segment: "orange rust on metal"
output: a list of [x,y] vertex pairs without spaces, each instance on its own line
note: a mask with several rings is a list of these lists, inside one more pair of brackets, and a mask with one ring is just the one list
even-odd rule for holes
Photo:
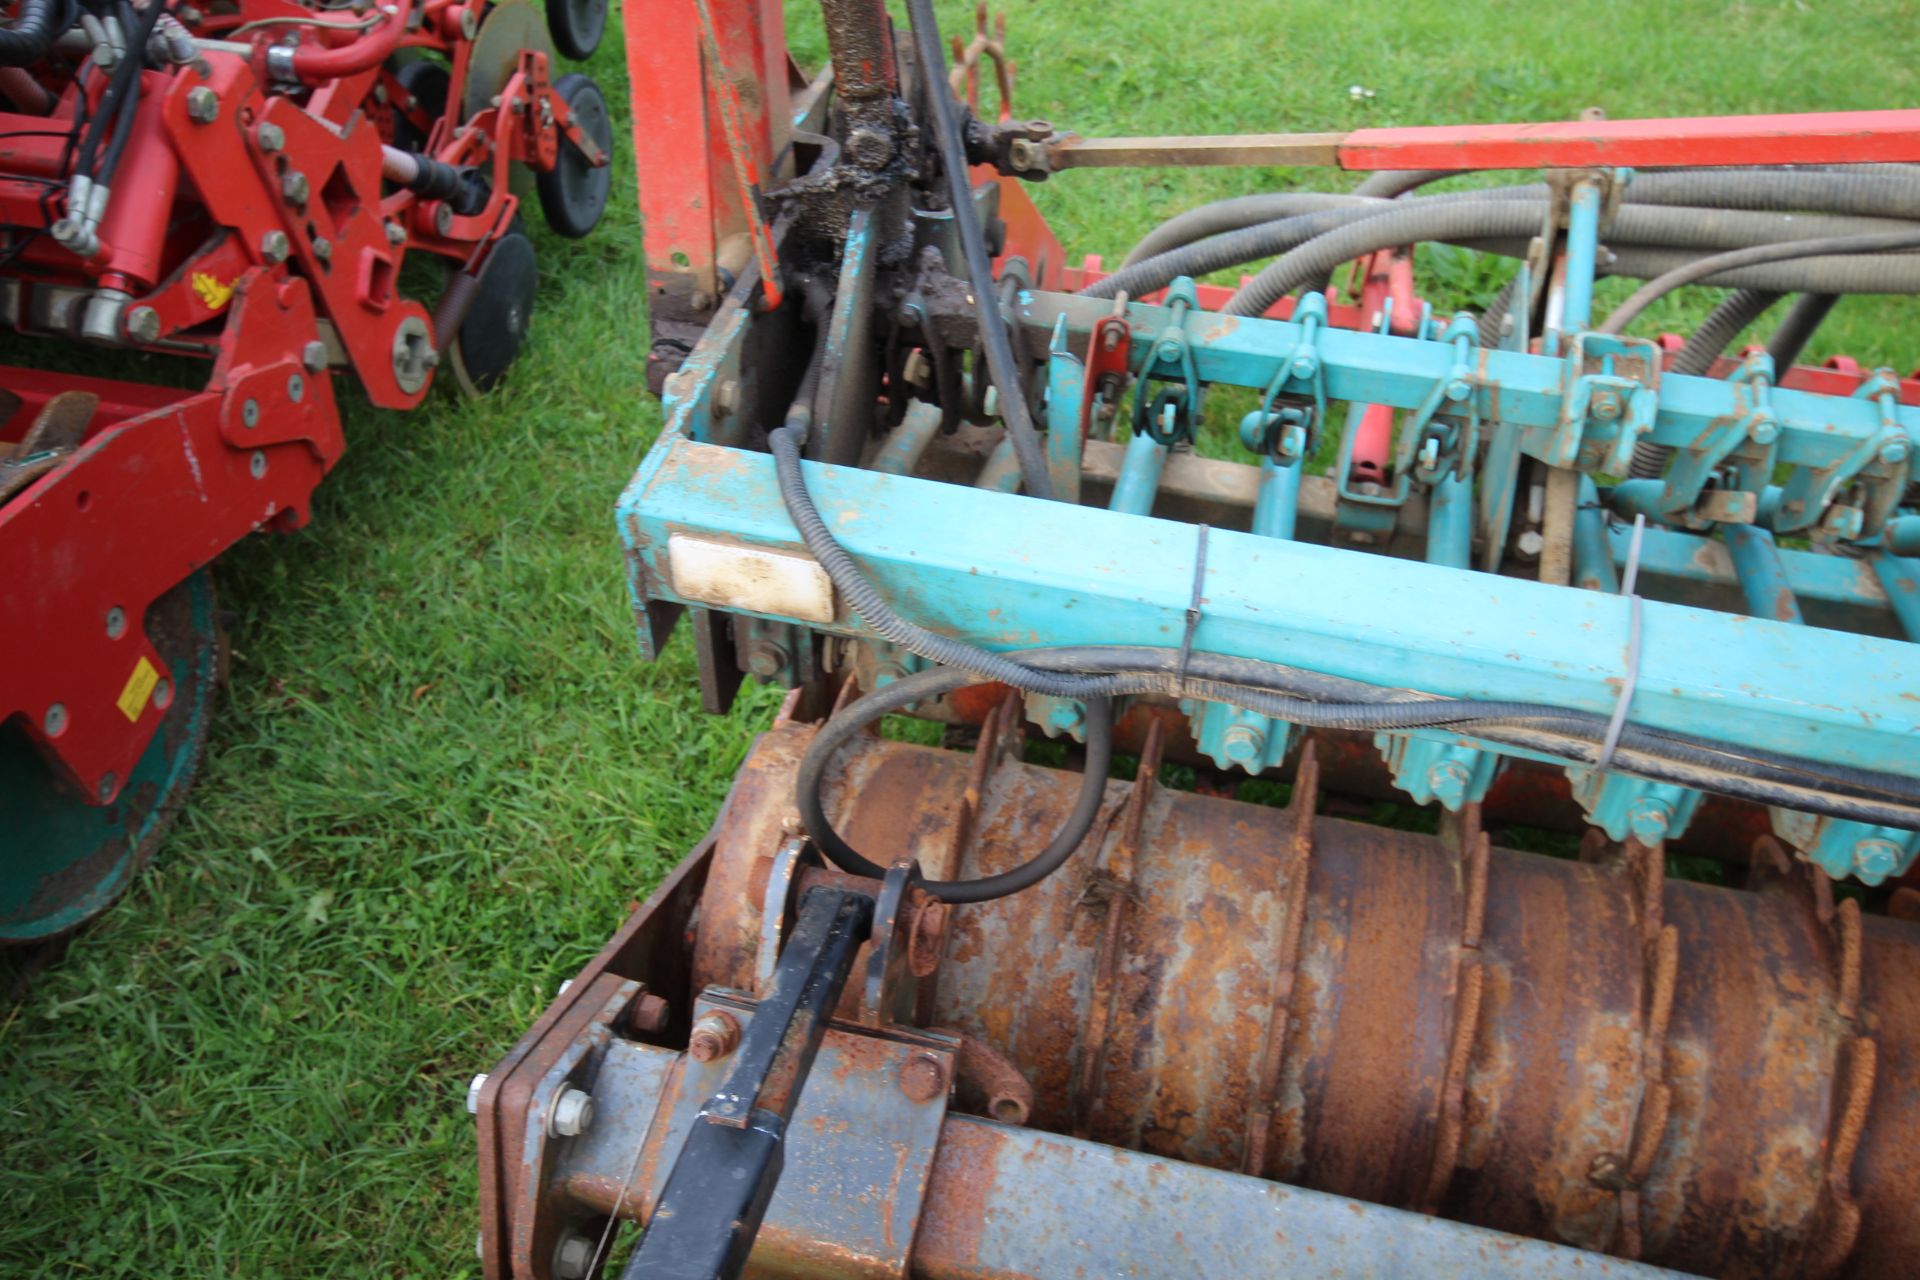
[[1887,914],[1894,919],[1920,922],[1920,889],[1904,886],[1895,890],[1891,896],[1887,906]]
[[1149,728],[1133,784],[1126,802],[1119,838],[1113,842],[1104,867],[1088,879],[1085,896],[1104,908],[1098,966],[1094,969],[1092,994],[1087,1003],[1087,1024],[1083,1039],[1074,1097],[1075,1136],[1087,1137],[1092,1099],[1098,1087],[1105,1060],[1109,1026],[1114,1016],[1115,976],[1122,959],[1128,912],[1133,892],[1133,864],[1147,805],[1153,797],[1164,737],[1161,724],[1156,720]]
[[953,1028],[936,1027],[931,1030],[958,1040],[960,1048],[956,1058],[956,1070],[961,1081],[983,1094],[985,1114],[1007,1123],[1025,1124],[1031,1112],[1033,1099],[1032,1086],[1018,1068],[979,1036]]
[[[1436,1208],[1447,1216],[1599,1250],[1634,1242],[1643,1260],[1707,1275],[1788,1276],[1837,1253],[1844,1276],[1908,1276],[1920,1243],[1920,926],[1890,917],[1857,915],[1857,993],[1845,1018],[1848,909],[1763,839],[1749,862],[1758,892],[1664,879],[1659,849],[1579,863],[1489,847],[1476,961],[1479,1006],[1465,1062],[1456,1169]],[[1033,1083],[1031,1125],[1220,1168],[1242,1168],[1256,1144],[1258,1172],[1375,1203],[1418,1206],[1429,1187],[1468,978],[1454,979],[1471,879],[1444,841],[1314,814],[1313,787],[1297,785],[1291,811],[1163,788],[1139,807],[1138,839],[1091,840],[1054,876],[1012,899],[955,910],[931,1023],[979,1037]],[[972,767],[960,753],[865,737],[848,746],[829,778],[829,813],[895,848],[942,838]],[[1009,759],[984,788],[962,874],[988,874],[1023,861],[1073,806],[1077,777]],[[777,825],[809,727],[789,724],[762,737],[736,788],[712,878],[723,881],[763,849],[730,843]],[[1125,841],[1131,864],[1123,966],[1105,967],[1105,918],[1086,910],[1085,887]],[[1074,1108],[1098,974],[1108,974],[1101,1068],[1083,1114]],[[706,947],[694,983],[742,986],[754,953]],[[700,932],[736,937],[743,903],[706,895]],[[1855,1042],[1871,1041],[1877,1067],[1868,1081]],[[1126,783],[1109,784],[1108,812],[1129,800]]]
[[945,903],[917,888],[910,891],[911,909],[908,943],[908,971],[917,979],[929,978],[936,970],[943,952],[949,909]]
[[1296,983],[1296,968],[1306,909],[1307,884],[1320,777],[1317,748],[1311,740],[1303,746],[1288,810],[1291,828],[1287,841],[1285,876],[1290,890],[1279,924],[1279,933],[1274,943],[1274,983],[1268,1027],[1261,1052],[1255,1099],[1249,1110],[1247,1136],[1242,1152],[1241,1172],[1263,1174],[1270,1165],[1268,1147],[1276,1119],[1288,1037],[1293,1023],[1292,1004]]
[[1854,1018],[1858,1002],[1861,974],[1862,923],[1858,900],[1847,898],[1836,905],[1834,924],[1838,942],[1838,989],[1837,1014],[1850,1021]]
[[1004,121],[1012,117],[1014,64],[1006,57],[1006,40],[1007,20],[1004,11],[995,16],[992,35],[988,28],[988,7],[984,0],[976,6],[974,36],[965,43],[957,32],[951,38],[952,57],[949,84],[956,97],[961,97],[978,116],[980,109],[980,64],[983,54],[992,61],[1000,100],[999,120]]
[[1466,1085],[1470,1056],[1478,1029],[1485,978],[1477,953],[1483,931],[1491,854],[1490,841],[1481,829],[1478,805],[1463,809],[1462,847],[1460,851],[1462,890],[1458,946],[1454,950],[1454,1008],[1445,1067],[1433,1122],[1433,1153],[1426,1186],[1418,1205],[1426,1212],[1435,1212],[1447,1191],[1458,1160],[1463,1131]]

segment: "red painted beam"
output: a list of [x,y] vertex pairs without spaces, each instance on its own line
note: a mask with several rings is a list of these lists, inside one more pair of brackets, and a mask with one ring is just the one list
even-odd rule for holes
[[1850,112],[1494,125],[1364,129],[1348,134],[1337,147],[1339,167],[1350,170],[1417,168],[1466,170],[1610,166],[1655,167],[1920,162],[1920,109]]

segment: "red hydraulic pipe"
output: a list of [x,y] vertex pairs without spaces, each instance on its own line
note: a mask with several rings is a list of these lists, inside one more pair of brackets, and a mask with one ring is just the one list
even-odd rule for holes
[[407,27],[413,0],[398,0],[396,8],[383,23],[348,44],[334,48],[303,46],[295,51],[292,58],[293,71],[303,83],[317,83],[350,75],[378,66],[394,51]]

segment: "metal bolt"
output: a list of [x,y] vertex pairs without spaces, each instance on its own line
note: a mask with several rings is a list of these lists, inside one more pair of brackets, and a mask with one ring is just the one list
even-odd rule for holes
[[586,1235],[570,1234],[563,1239],[556,1249],[552,1271],[557,1280],[584,1280],[589,1275],[596,1248],[595,1241]]
[[117,784],[116,774],[111,770],[102,775],[97,785],[96,792],[98,799],[104,803],[113,795]]
[[289,399],[295,403],[299,403],[304,397],[305,382],[301,375],[297,374],[289,375],[287,386]]
[[709,1063],[725,1057],[732,1052],[738,1041],[739,1029],[737,1021],[730,1014],[715,1010],[703,1015],[693,1026],[689,1040],[688,1053],[696,1062]]
[[1171,340],[1160,344],[1156,354],[1158,359],[1166,361],[1174,361],[1180,359],[1181,351],[1180,344]]
[[728,416],[735,412],[739,405],[740,384],[737,379],[727,378],[720,381],[715,388],[713,395],[713,411],[718,416]]
[[331,241],[323,237],[316,237],[312,244],[312,251],[315,257],[323,262],[330,260],[333,252]]
[[462,33],[464,38],[471,40],[477,35],[479,24],[478,5],[470,5],[463,8],[460,12],[460,20]]
[[1106,326],[1103,335],[1103,349],[1109,352],[1116,350],[1120,342],[1121,332],[1117,326]]
[[670,1012],[670,1004],[663,998],[652,993],[642,994],[630,1009],[627,1020],[630,1031],[646,1033],[657,1032],[665,1028]]
[[126,630],[126,616],[124,610],[116,605],[108,610],[105,618],[106,634],[111,639],[118,639]]
[[921,1103],[932,1101],[944,1090],[946,1083],[945,1071],[939,1059],[931,1053],[920,1053],[906,1061],[900,1069],[899,1082],[901,1090],[910,1101]]
[[256,427],[260,419],[260,408],[257,400],[249,398],[243,402],[241,413],[243,425],[248,428]]
[[278,125],[263,122],[255,128],[256,143],[263,152],[277,153],[284,147],[285,141],[284,131]]
[[252,477],[256,479],[263,478],[267,470],[267,460],[263,451],[255,450],[251,456],[249,466]]
[[385,235],[390,245],[397,247],[405,242],[407,238],[407,233],[404,227],[397,221],[388,221],[385,225]]
[[302,353],[302,363],[308,371],[317,374],[326,368],[328,363],[327,350],[324,342],[313,340],[304,345]]
[[261,256],[270,264],[277,264],[285,260],[290,252],[290,241],[286,231],[275,229],[264,233],[261,238],[260,249]]
[[436,231],[442,235],[449,235],[452,231],[454,216],[451,206],[441,201],[436,208],[434,218]]
[[281,185],[284,198],[289,202],[295,204],[303,204],[308,200],[310,193],[310,184],[305,174],[298,170],[292,170],[284,174]]
[[1312,357],[1303,355],[1294,359],[1292,363],[1292,370],[1296,377],[1307,378],[1313,376],[1317,368],[1317,361]]
[[749,673],[764,679],[770,679],[778,675],[786,666],[787,655],[783,647],[773,641],[762,639],[750,644],[747,665]]
[[1623,407],[1621,399],[1617,392],[1603,389],[1593,394],[1590,404],[1590,415],[1597,420],[1606,421],[1617,419],[1621,414]]
[[128,312],[125,323],[128,336],[137,342],[150,343],[158,340],[161,330],[161,321],[158,313],[152,306],[136,306]]
[[152,692],[152,700],[155,706],[162,709],[166,708],[172,700],[173,692],[170,680],[162,679],[156,683]]
[[585,1132],[591,1126],[594,1114],[594,1105],[592,1095],[581,1089],[567,1088],[562,1090],[554,1104],[548,1129],[552,1136],[563,1137],[577,1136]]
[[1653,845],[1665,839],[1672,817],[1669,807],[1664,803],[1649,801],[1636,806],[1629,814],[1629,826],[1632,834],[1644,844]]
[[1536,558],[1541,552],[1544,546],[1544,537],[1538,530],[1527,530],[1520,535],[1518,541],[1518,548],[1523,555]]
[[53,703],[43,716],[43,730],[47,737],[57,737],[66,730],[68,722],[68,715],[63,703]]
[[1241,763],[1250,762],[1258,758],[1265,746],[1264,735],[1259,730],[1244,724],[1236,724],[1227,728],[1222,736],[1223,749],[1228,758]]
[[1852,870],[1861,879],[1870,884],[1876,884],[1899,868],[1903,852],[1900,846],[1885,838],[1872,838],[1856,842],[1852,856]]
[[861,126],[850,131],[847,138],[846,147],[849,157],[862,167],[876,169],[886,164],[893,154],[895,146],[892,139],[885,131],[867,126]]
[[1881,447],[1878,455],[1881,462],[1889,464],[1897,464],[1906,460],[1909,451],[1906,440],[1897,439],[1885,442]]
[[1465,400],[1470,396],[1472,389],[1471,385],[1465,378],[1456,378],[1450,381],[1446,389],[1446,395],[1448,399],[1455,401]]
[[489,1077],[487,1073],[480,1073],[472,1077],[466,1094],[466,1108],[469,1114],[477,1115],[480,1108],[480,1102],[481,1092]]
[[1778,434],[1778,426],[1772,419],[1762,418],[1755,421],[1750,428],[1748,434],[1750,441],[1763,446],[1773,443]]
[[208,124],[217,119],[219,111],[219,97],[215,91],[205,86],[196,86],[188,92],[186,99],[188,117],[197,124]]

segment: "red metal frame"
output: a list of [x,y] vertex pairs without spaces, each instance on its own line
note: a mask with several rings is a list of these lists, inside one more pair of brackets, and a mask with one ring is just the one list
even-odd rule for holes
[[[419,249],[476,272],[519,206],[508,181],[511,163],[551,168],[564,135],[591,158],[598,154],[551,85],[546,55],[524,50],[493,106],[459,118],[482,1],[426,0],[419,26],[400,33],[404,11],[358,36],[277,25],[258,29],[251,56],[204,46],[198,67],[149,72],[95,257],[84,261],[46,235],[33,238],[9,260],[21,327],[35,328],[46,303],[115,287],[155,314],[156,332],[124,345],[212,358],[212,375],[200,393],[0,367],[0,386],[21,402],[0,427],[0,442],[20,442],[41,409],[60,391],[85,391],[101,401],[80,447],[0,506],[0,617],[0,721],[13,717],[77,793],[98,804],[115,800],[162,716],[171,673],[144,633],[144,613],[155,599],[249,532],[304,525],[312,490],[345,448],[327,360],[329,332],[374,406],[404,410],[426,397],[437,348],[428,308],[398,292],[405,255]],[[492,179],[486,207],[465,216],[405,189],[383,190],[383,145],[393,117],[375,87],[396,88],[382,61],[395,44],[434,49],[450,61],[449,111],[429,125],[426,150],[442,163],[483,168]],[[45,180],[65,178],[66,131],[83,93],[99,94],[106,77],[65,84],[50,117],[0,113],[0,151],[0,225],[45,229],[62,213]],[[306,31],[295,65],[314,84],[304,103],[265,88],[265,48],[291,29]],[[289,0],[243,0],[239,12],[204,19],[198,33],[215,36],[263,18],[314,16]],[[207,88],[219,102],[211,121],[195,120],[188,97]],[[420,359],[404,378],[395,365],[401,348]],[[307,180],[304,201],[286,183],[296,171]],[[286,256],[268,250],[284,236]]]

